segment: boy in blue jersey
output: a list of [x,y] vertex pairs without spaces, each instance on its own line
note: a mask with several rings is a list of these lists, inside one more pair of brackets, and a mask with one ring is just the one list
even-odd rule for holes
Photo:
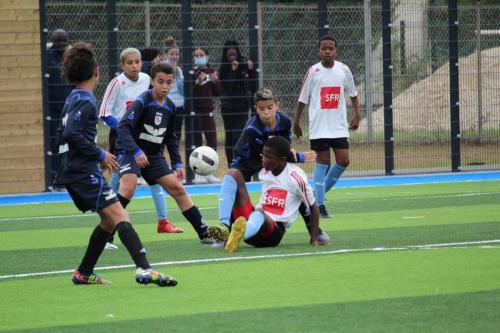
[[[278,111],[278,104],[272,92],[268,89],[260,89],[254,96],[256,112],[250,119],[244,129],[243,133],[238,140],[235,147],[233,160],[227,174],[223,177],[219,199],[219,225],[210,226],[208,230],[209,236],[222,242],[226,242],[231,227],[232,221],[241,216],[248,218],[253,208],[245,182],[250,181],[251,177],[262,169],[262,149],[268,138],[275,136],[285,137],[290,143],[292,122],[286,115]],[[292,149],[287,161],[303,163],[314,160],[315,156],[314,152],[295,153]],[[310,212],[305,205],[301,205],[300,212],[303,217],[309,232],[311,232],[310,221]],[[320,237],[325,239],[329,236],[321,231]]]
[[76,87],[67,98],[63,110],[61,124],[58,130],[60,164],[55,182],[58,185],[64,185],[78,209],[84,212],[89,210],[96,211],[99,215],[101,220],[92,233],[86,252],[79,267],[73,274],[72,280],[74,284],[109,284],[110,282],[96,275],[93,270],[105,246],[109,236],[116,230],[122,242],[129,252],[137,268],[136,275],[136,282],[143,284],[153,283],[163,287],[177,285],[176,281],[152,269],[146,257],[145,251],[139,238],[129,220],[129,216],[118,201],[116,195],[107,183],[102,173],[102,169],[116,170],[118,165],[114,155],[96,146],[95,141],[98,121],[96,103],[93,93],[97,85],[99,76],[99,69],[91,45],[79,42],[64,53],[62,74],[66,81]]
[[[176,117],[175,104],[167,96],[175,81],[175,72],[173,67],[164,63],[160,63],[153,66],[150,73],[152,88],[139,96],[133,103],[122,118],[117,129],[118,137],[117,146],[118,158],[120,165],[120,183],[118,197],[124,208],[128,205],[134,194],[138,176],[142,176],[149,185],[159,184],[173,197],[185,218],[189,221],[197,233],[202,244],[211,244],[212,240],[207,234],[207,225],[199,211],[190,198],[181,182],[184,177],[183,166],[180,158],[178,141],[175,131],[175,121]],[[167,149],[170,157],[172,168],[168,165],[163,154],[164,145]]]

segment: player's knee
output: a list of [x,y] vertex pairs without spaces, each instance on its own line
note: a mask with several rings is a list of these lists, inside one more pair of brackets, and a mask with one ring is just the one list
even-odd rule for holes
[[187,194],[185,189],[184,186],[183,187],[181,183],[178,183],[168,188],[168,192],[174,197],[179,197],[184,196]]
[[346,160],[342,160],[338,162],[337,163],[345,168],[350,164],[350,160],[348,159],[344,159]]

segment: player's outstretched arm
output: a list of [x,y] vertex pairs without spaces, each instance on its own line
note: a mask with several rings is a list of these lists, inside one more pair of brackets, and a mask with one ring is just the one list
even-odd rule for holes
[[354,96],[356,97],[351,97],[351,101],[354,109],[354,115],[350,122],[349,127],[350,130],[357,130],[359,126],[359,124],[361,120],[361,116],[360,105],[358,96]]
[[313,151],[297,152],[292,147],[291,152],[291,153],[294,159],[293,161],[289,161],[289,162],[298,163],[305,163],[315,161],[316,157],[316,152]]
[[293,125],[293,134],[298,138],[302,137],[302,130],[300,124],[300,120],[304,111],[305,107],[305,104],[300,102],[298,102],[297,107],[294,118]]
[[326,241],[322,241],[318,239],[319,233],[319,209],[316,203],[315,203],[310,207],[311,213],[311,230],[310,245],[315,246],[322,245],[326,245],[329,243]]

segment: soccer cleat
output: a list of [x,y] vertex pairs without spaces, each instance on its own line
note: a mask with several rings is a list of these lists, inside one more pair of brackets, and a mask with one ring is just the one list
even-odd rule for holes
[[230,233],[229,229],[227,225],[220,223],[222,224],[216,225],[208,226],[207,233],[208,236],[215,240],[219,242],[225,243],[226,242],[228,238]]
[[321,242],[326,243],[330,242],[330,238],[328,234],[324,231],[320,229],[320,231],[317,239]]
[[87,276],[82,275],[77,269],[73,273],[72,278],[72,282],[76,285],[81,285],[102,284],[111,284],[111,281],[106,280],[102,278],[94,273],[91,274]]
[[172,287],[177,285],[177,281],[174,279],[156,271],[152,269],[147,269],[137,268],[135,278],[137,283],[146,285],[152,283],[157,285],[160,287]]
[[321,218],[329,218],[331,217],[326,209],[325,205],[323,204],[322,204],[318,206],[319,210],[319,214]]
[[119,247],[113,243],[109,242],[107,242],[104,249],[109,250],[115,250],[119,249]]
[[175,226],[172,224],[166,219],[162,219],[158,221],[157,228],[157,232],[160,233],[183,233],[183,229]]
[[210,245],[214,243],[215,239],[207,235],[206,235],[204,236],[200,239],[200,243],[205,245],[206,244]]
[[243,237],[245,233],[246,227],[246,218],[242,216],[239,216],[235,221],[232,226],[231,233],[230,233],[226,243],[225,249],[229,252],[235,252],[238,248]]

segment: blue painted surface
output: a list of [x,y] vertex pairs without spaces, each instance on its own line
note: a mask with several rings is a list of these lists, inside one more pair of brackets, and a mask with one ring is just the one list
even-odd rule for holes
[[[366,187],[381,186],[409,185],[416,184],[443,183],[474,181],[489,181],[500,180],[500,171],[491,171],[487,172],[472,172],[441,174],[412,175],[404,176],[389,176],[371,177],[349,178],[341,178],[336,185],[336,188]],[[40,203],[63,202],[72,201],[67,192],[45,192],[43,193],[38,193],[15,195],[0,195],[0,206]],[[220,190],[220,184],[212,185],[187,185],[186,188],[190,195],[207,194],[218,194]],[[139,187],[136,191],[135,198],[141,198],[148,197],[151,195],[148,187]],[[251,192],[257,192],[261,190],[261,185],[257,182],[247,183],[248,190]]]

